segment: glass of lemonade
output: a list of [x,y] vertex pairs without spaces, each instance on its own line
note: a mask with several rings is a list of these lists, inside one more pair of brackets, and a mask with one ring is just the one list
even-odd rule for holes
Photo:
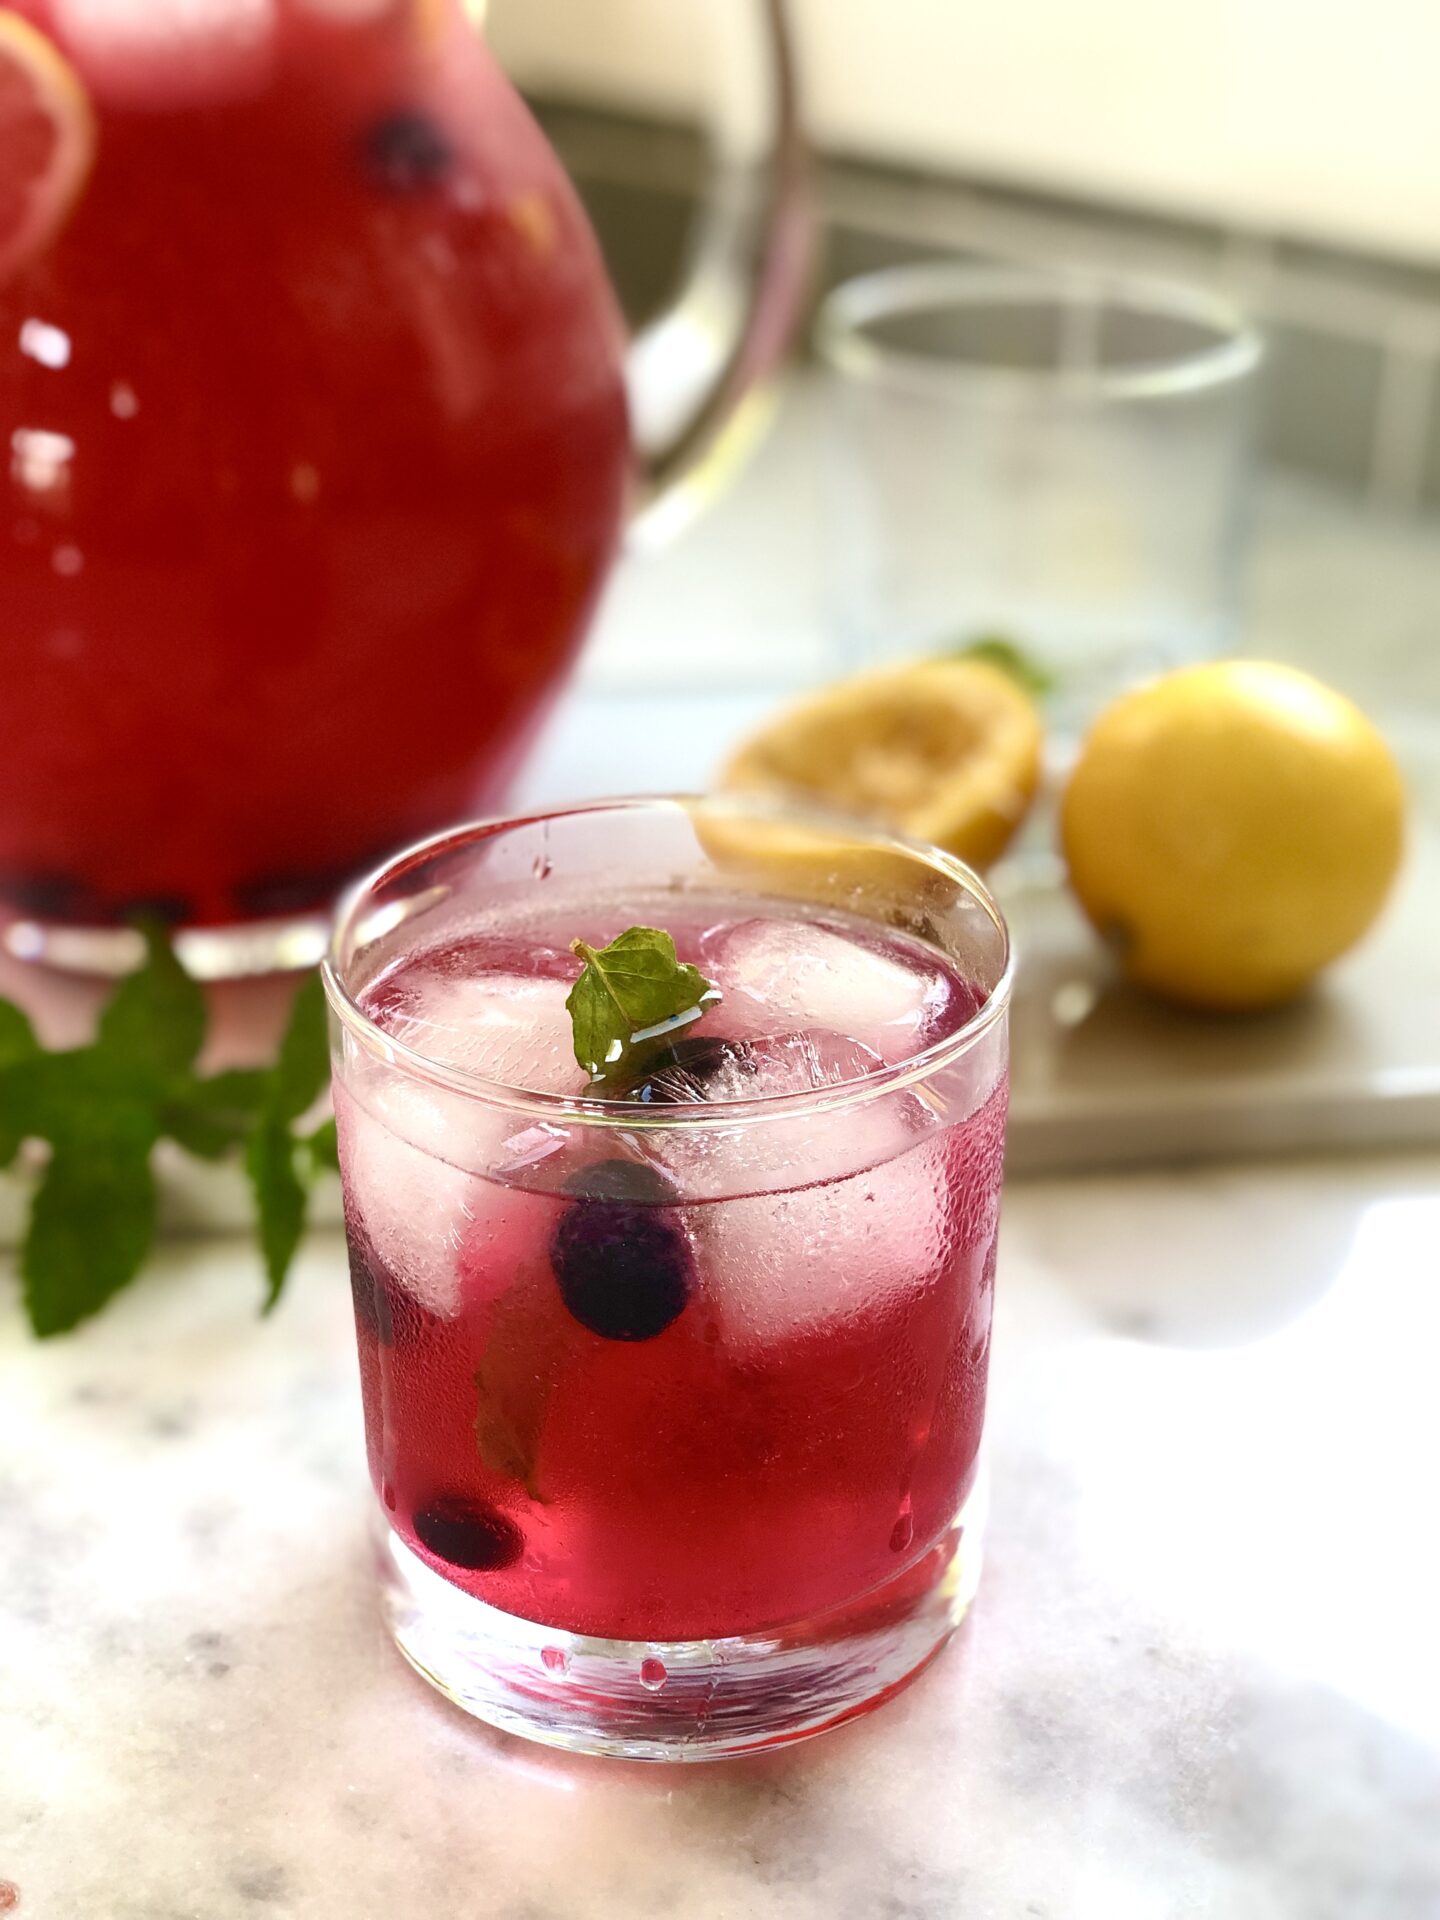
[[[926,1664],[961,1620],[978,1580],[983,1426],[1007,1092],[1008,939],[998,910],[972,872],[936,849],[731,800],[610,801],[457,830],[399,855],[350,896],[328,962],[336,1099],[369,1460],[387,1619],[405,1657],[459,1705],[513,1732],[574,1749],[655,1758],[714,1758],[815,1734],[882,1701]],[[627,1042],[599,1079],[580,1065],[568,999],[590,951],[635,926],[665,930],[707,991],[677,1023]]]

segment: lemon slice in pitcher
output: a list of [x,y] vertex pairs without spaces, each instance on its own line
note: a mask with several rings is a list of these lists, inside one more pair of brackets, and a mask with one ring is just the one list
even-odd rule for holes
[[0,9],[0,283],[44,250],[63,225],[88,176],[95,149],[95,122],[83,84],[54,44],[11,9]]
[[721,789],[766,795],[782,802],[819,804],[934,843],[978,868],[993,862],[1008,844],[1029,810],[1039,780],[1043,731],[1036,708],[1012,675],[973,657],[918,660],[857,675],[787,708],[741,746],[721,773]]

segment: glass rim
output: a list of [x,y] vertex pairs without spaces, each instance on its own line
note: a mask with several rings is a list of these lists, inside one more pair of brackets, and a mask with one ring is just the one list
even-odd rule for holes
[[[630,1131],[665,1132],[680,1128],[729,1128],[861,1105],[931,1077],[967,1053],[1006,1015],[1014,983],[1015,953],[1007,922],[983,880],[959,858],[923,841],[819,811],[799,809],[748,796],[657,794],[608,797],[486,817],[439,831],[397,851],[348,889],[338,904],[320,972],[328,1004],[336,1019],[366,1052],[407,1077],[490,1107],[521,1113],[535,1120]],[[723,813],[831,835],[847,834],[869,847],[903,853],[960,885],[987,916],[1000,939],[1001,971],[981,1006],[959,1028],[901,1061],[823,1088],[724,1102],[657,1105],[517,1088],[435,1060],[385,1032],[360,1006],[343,978],[345,943],[361,924],[366,903],[408,867],[513,830],[580,815],[664,810],[695,814]]]
[[[1199,285],[1159,275],[1081,265],[983,264],[944,260],[903,264],[851,278],[833,289],[821,304],[814,328],[815,347],[831,370],[862,383],[885,384],[932,396],[938,392],[987,390],[1010,398],[1048,395],[1073,400],[1151,401],[1198,393],[1235,383],[1254,371],[1264,356],[1264,335],[1233,299]],[[1064,303],[1073,296],[1147,315],[1185,321],[1210,329],[1215,340],[1161,362],[1094,366],[1006,367],[881,344],[870,333],[876,323],[903,315],[955,308],[977,309],[1004,301]]]

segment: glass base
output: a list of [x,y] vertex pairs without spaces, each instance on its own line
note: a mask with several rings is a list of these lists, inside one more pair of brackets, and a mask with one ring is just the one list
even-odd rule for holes
[[767,1632],[679,1642],[630,1642],[573,1634],[508,1615],[466,1594],[437,1575],[382,1520],[378,1542],[385,1615],[400,1651],[420,1674],[460,1707],[509,1733],[576,1752],[665,1761],[716,1760],[787,1744],[822,1733],[882,1704],[918,1674],[939,1652],[966,1613],[980,1578],[983,1480],[937,1546],[900,1575],[843,1608]]
[[[328,918],[322,914],[309,914],[222,926],[181,928],[173,934],[174,949],[190,976],[201,981],[236,980],[291,973],[317,965],[328,944]],[[101,978],[118,978],[135,970],[144,959],[144,941],[133,927],[83,927],[52,924],[30,918],[17,918],[0,925],[0,943],[12,957],[63,972]]]

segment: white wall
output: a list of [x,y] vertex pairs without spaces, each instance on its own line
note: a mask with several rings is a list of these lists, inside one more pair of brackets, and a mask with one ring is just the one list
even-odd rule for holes
[[[811,122],[822,145],[1049,187],[1440,259],[1440,0],[1053,0],[792,0],[804,51]],[[712,66],[705,29],[745,14],[745,0],[490,0],[494,44],[518,77],[617,104],[689,109],[700,105]]]

